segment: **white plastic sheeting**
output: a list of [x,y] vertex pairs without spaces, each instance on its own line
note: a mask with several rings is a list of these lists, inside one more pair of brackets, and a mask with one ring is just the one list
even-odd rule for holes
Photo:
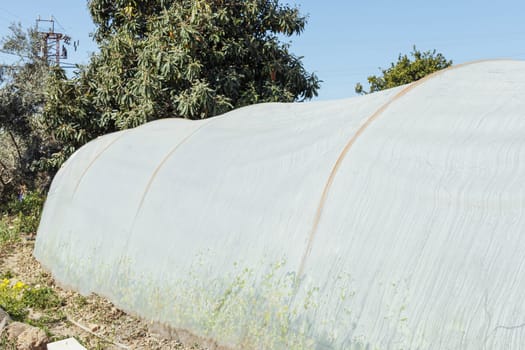
[[96,292],[109,298],[117,305],[149,319],[208,338],[231,347],[249,348],[486,349],[519,349],[525,346],[525,61],[485,61],[444,70],[413,84],[378,93],[339,101],[298,104],[266,104],[247,107],[204,121],[161,120],[127,131],[107,135],[87,144],[71,157],[55,177],[43,212],[34,255],[59,281],[85,293]]

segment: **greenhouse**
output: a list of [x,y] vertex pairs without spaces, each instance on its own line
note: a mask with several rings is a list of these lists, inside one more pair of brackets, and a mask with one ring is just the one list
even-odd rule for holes
[[116,306],[179,332],[183,331],[232,349],[516,349],[525,344],[525,70],[525,61],[497,60],[454,66],[411,84],[372,94],[333,101],[248,106],[211,119],[195,121],[171,118],[97,138],[77,151],[57,173],[48,196],[38,232],[34,255],[60,283],[85,294],[96,293],[110,299]]

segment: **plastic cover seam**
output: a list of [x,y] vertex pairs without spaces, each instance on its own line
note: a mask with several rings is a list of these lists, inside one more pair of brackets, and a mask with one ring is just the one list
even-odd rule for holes
[[218,119],[220,118],[210,118],[209,120],[198,127],[187,135],[168,152],[161,161],[155,169],[149,179],[144,190],[142,195],[133,220],[133,227],[135,221],[143,206],[146,197],[156,177],[163,166],[168,161],[178,148],[185,144],[188,140],[205,126],[209,124],[214,120]]
[[306,261],[310,254],[313,246],[313,242],[315,237],[328,195],[336,175],[342,163],[352,146],[359,137],[371,124],[376,119],[387,110],[390,105],[423,83],[447,72],[453,70],[477,63],[488,62],[498,60],[480,60],[469,62],[446,68],[433,73],[417,81],[412,83],[403,89],[386,102],[373,113],[366,120],[351,137],[339,155],[333,166],[325,185],[316,211],[313,224],[310,233],[308,237],[307,246],[302,256],[297,275],[297,279],[303,275]]
[[73,198],[76,193],[78,189],[78,188],[84,177],[93,165],[102,155],[104,153],[116,142],[129,132],[129,130],[126,130],[121,132],[121,134],[117,137],[116,137],[101,150],[89,163],[80,176],[74,189],[72,195]]

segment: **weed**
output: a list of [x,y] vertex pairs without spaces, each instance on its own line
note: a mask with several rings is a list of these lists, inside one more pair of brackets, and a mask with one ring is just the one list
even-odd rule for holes
[[13,284],[9,279],[3,279],[0,283],[0,307],[6,311],[10,315],[13,320],[18,321],[22,321],[27,317],[28,311],[22,300],[24,290],[28,287],[23,282],[17,282]]
[[78,296],[75,296],[74,300],[73,300],[77,307],[82,307],[87,305],[88,303],[87,299],[86,297],[81,295],[76,295]]
[[[4,309],[15,321],[30,321],[37,324],[40,321],[30,320],[26,320],[30,309],[46,310],[59,307],[63,304],[63,300],[59,298],[55,291],[51,288],[47,287],[31,287],[20,281],[16,282],[10,280],[5,277],[0,283],[0,307]],[[41,323],[56,322],[56,320],[44,317]]]
[[7,244],[15,242],[20,239],[19,233],[16,228],[15,223],[16,225],[16,219],[14,220],[5,215],[0,218],[0,247],[1,247]]
[[7,271],[1,273],[0,276],[0,280],[7,279],[12,279],[14,276],[11,270],[7,270]]
[[46,197],[40,192],[34,191],[32,192],[28,192],[23,198],[11,200],[7,205],[7,212],[8,214],[17,218],[16,225],[16,229],[17,233],[23,232],[24,233],[35,233],[38,227],[41,215],[42,208]]
[[28,307],[30,307],[38,309],[43,310],[51,308],[55,308],[61,306],[63,302],[52,288],[48,287],[40,287],[38,288],[30,288],[25,291],[22,298],[23,303]]
[[26,322],[32,326],[37,327],[41,329],[45,332],[48,337],[52,337],[53,335],[49,328],[54,325],[61,322],[67,320],[66,315],[61,311],[56,311],[52,312],[48,312],[37,319],[28,319]]
[[287,273],[285,258],[267,265],[263,262],[257,265],[260,273],[242,263],[234,263],[233,268],[226,276],[211,278],[206,274],[209,269],[206,261],[192,266],[189,279],[178,281],[176,285],[185,285],[185,290],[179,289],[175,299],[172,299],[173,313],[167,316],[177,316],[171,322],[202,333],[207,337],[220,339],[226,344],[237,344],[241,348],[252,348],[271,349],[275,348],[298,349],[316,348],[308,332],[309,324],[298,317],[299,313],[315,313],[318,305],[317,288],[307,288],[304,297],[294,300],[297,288],[295,273]]

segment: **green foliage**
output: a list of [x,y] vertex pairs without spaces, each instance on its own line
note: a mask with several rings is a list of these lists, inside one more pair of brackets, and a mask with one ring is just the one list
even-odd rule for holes
[[[45,197],[41,192],[35,191],[24,193],[22,198],[12,196],[10,201],[0,206],[1,217],[0,218],[0,247],[18,241],[21,233],[35,233],[38,227]],[[11,278],[7,275],[3,275],[2,278]]]
[[56,308],[62,305],[63,301],[56,293],[52,288],[48,287],[41,287],[39,288],[30,288],[25,291],[22,297],[22,301],[26,306],[37,309],[44,310],[52,308]]
[[[27,318],[30,309],[44,310],[55,309],[63,305],[63,301],[51,287],[31,287],[20,281],[16,282],[6,278],[0,280],[0,307],[6,311],[10,315],[13,320],[22,322],[29,321]],[[49,318],[45,318],[41,323],[47,321],[54,321]]]
[[276,0],[248,0],[244,1],[222,0],[175,0],[121,1],[91,0],[87,3],[97,28],[94,36],[100,47],[100,52],[92,56],[90,64],[80,70],[74,79],[68,80],[62,72],[56,71],[51,75],[46,92],[47,101],[44,111],[47,129],[61,145],[47,160],[46,166],[56,168],[79,146],[101,134],[133,127],[155,119],[170,117],[201,119],[220,114],[237,107],[260,102],[302,101],[316,96],[320,81],[317,77],[304,69],[300,58],[289,52],[289,44],[281,43],[279,36],[289,36],[302,33],[307,19],[300,15],[298,8],[282,5]]
[[47,135],[43,134],[40,123],[42,107],[44,103],[44,88],[48,67],[46,63],[37,58],[39,47],[36,29],[32,28],[24,32],[20,24],[14,24],[9,27],[11,33],[1,40],[1,46],[4,51],[19,57],[19,60],[12,64],[3,66],[0,79],[1,83],[0,88],[0,204],[16,192],[22,184],[33,188],[39,178],[39,172],[34,166],[35,161],[47,152],[48,144]]
[[5,215],[0,218],[0,248],[7,244],[15,242],[20,239],[19,230],[18,232],[11,220],[7,217],[9,216]]
[[423,52],[417,50],[415,45],[410,55],[414,59],[412,60],[406,55],[399,55],[396,64],[392,63],[388,69],[381,69],[383,76],[369,76],[368,81],[370,88],[369,92],[366,92],[361,84],[357,83],[355,87],[356,94],[365,94],[383,90],[410,83],[418,80],[434,72],[448,67],[452,65],[452,61],[447,59],[440,53],[436,53],[436,50]]
[[31,191],[26,193],[20,198],[13,198],[7,205],[7,213],[11,215],[16,216],[16,220],[14,220],[15,226],[15,231],[19,233],[21,232],[26,233],[33,233],[37,230],[39,223],[43,206],[46,197],[39,191]]
[[73,300],[74,300],[75,305],[78,307],[83,307],[87,305],[88,303],[87,298],[84,296],[80,295],[76,295]]
[[28,310],[22,299],[24,291],[27,287],[24,283],[20,282],[13,283],[8,279],[3,279],[0,283],[0,307],[4,310],[10,315],[13,320],[18,321],[23,321],[28,314]]
[[185,287],[179,289],[173,307],[176,316],[185,322],[191,319],[197,330],[202,330],[208,337],[239,342],[239,348],[246,349],[258,348],[263,349],[315,349],[314,340],[306,333],[309,326],[307,319],[299,319],[298,315],[310,312],[315,313],[318,309],[318,296],[316,287],[305,289],[305,295],[297,296],[297,282],[295,274],[285,272],[286,261],[284,259],[268,265],[257,264],[258,273],[252,268],[243,267],[235,262],[233,271],[225,277],[209,279],[204,277],[209,263],[202,260],[193,266],[189,280],[176,283]]
[[8,271],[2,272],[0,274],[0,280],[6,279],[10,279],[14,277],[13,272],[10,270],[6,270]]
[[18,198],[13,198],[7,205],[7,211],[12,214],[16,214],[20,213],[26,216],[33,215],[38,216],[40,213],[45,200],[45,195],[39,191],[30,191],[24,193]]

